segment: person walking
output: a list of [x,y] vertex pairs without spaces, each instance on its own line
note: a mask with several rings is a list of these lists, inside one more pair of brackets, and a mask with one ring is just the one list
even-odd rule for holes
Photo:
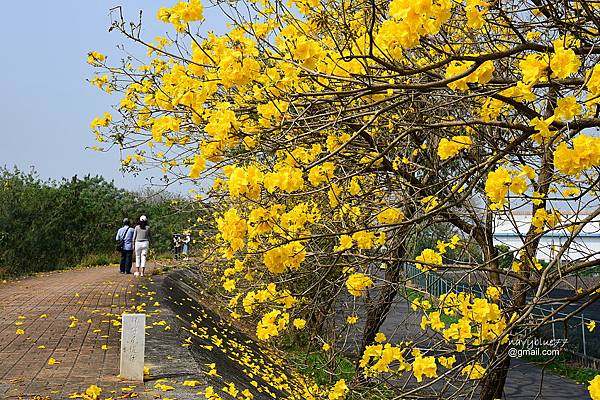
[[191,240],[190,235],[188,232],[184,232],[183,239],[182,251],[184,258],[184,260],[188,260],[190,242]]
[[145,265],[149,246],[149,242],[151,237],[150,231],[150,227],[148,226],[147,217],[143,214],[139,219],[139,224],[135,227],[133,239],[136,258],[136,267],[137,271],[133,274],[136,276],[144,276]]
[[133,243],[134,229],[130,227],[130,222],[128,218],[123,219],[123,226],[117,231],[116,238],[118,242],[118,249],[121,253],[120,268],[120,273],[125,274],[131,274],[132,263],[133,253]]

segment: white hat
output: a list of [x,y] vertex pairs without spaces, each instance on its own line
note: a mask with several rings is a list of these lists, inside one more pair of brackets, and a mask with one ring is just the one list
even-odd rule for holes
[[140,216],[140,221],[147,221],[147,217],[145,215],[141,215],[143,216]]

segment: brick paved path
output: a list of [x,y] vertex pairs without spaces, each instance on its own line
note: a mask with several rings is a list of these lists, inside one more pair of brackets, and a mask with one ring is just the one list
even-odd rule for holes
[[[77,270],[45,274],[14,282],[0,283],[0,398],[5,399],[31,398],[35,395],[47,395],[53,399],[67,398],[70,393],[85,390],[89,385],[96,384],[102,387],[107,395],[109,390],[115,390],[115,397],[123,395],[122,387],[130,385],[118,381],[120,335],[119,330],[120,313],[136,304],[137,285],[142,280],[131,275],[120,275],[117,267],[96,267]],[[52,365],[47,364],[51,357],[60,363]],[[25,334],[15,334],[21,328]]]

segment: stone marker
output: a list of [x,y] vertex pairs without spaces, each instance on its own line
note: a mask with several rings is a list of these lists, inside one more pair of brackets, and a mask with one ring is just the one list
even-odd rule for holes
[[145,314],[122,314],[122,321],[121,346],[120,371],[120,378],[128,380],[143,381],[144,373],[144,358],[145,336]]

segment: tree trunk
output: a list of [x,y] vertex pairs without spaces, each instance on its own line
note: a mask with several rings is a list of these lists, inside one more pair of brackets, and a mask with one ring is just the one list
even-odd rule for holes
[[387,268],[385,275],[385,283],[376,299],[368,305],[366,319],[360,349],[359,356],[363,354],[367,346],[373,343],[376,335],[387,316],[398,290],[398,285],[400,274],[401,263],[398,262]]
[[488,373],[481,384],[480,400],[487,400],[502,399],[503,391],[510,363],[510,358],[508,355],[508,345],[504,345],[500,348],[501,354],[493,354],[494,358],[500,358],[497,366],[488,372]]

